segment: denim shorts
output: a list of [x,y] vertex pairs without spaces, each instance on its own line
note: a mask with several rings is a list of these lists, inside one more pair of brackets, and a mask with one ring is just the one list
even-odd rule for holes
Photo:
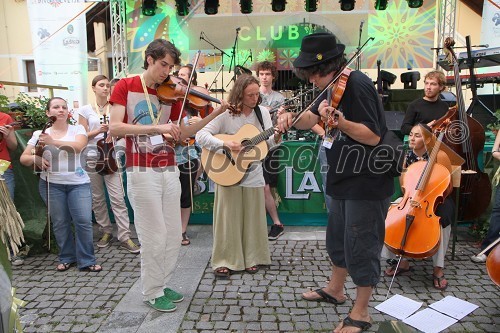
[[385,228],[385,220],[389,207],[390,197],[382,200],[344,200],[332,199],[329,214],[326,238],[326,248],[332,262],[337,267],[346,268],[354,283],[358,286],[375,286],[379,281],[381,271],[380,260],[381,251],[384,244]]

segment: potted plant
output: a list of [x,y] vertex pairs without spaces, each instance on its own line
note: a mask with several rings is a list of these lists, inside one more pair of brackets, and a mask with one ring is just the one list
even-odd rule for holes
[[22,110],[23,116],[26,123],[26,127],[33,129],[40,129],[44,126],[47,121],[47,117],[45,112],[45,108],[49,99],[49,98],[43,96],[33,97],[28,95],[24,93],[20,93],[15,100],[17,104],[16,108]]

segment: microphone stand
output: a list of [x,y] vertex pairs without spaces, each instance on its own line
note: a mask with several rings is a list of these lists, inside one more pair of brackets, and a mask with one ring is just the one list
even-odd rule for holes
[[[361,43],[362,33],[364,21],[361,21],[359,31],[359,35],[357,51],[359,51],[361,46]],[[360,70],[360,63],[361,57],[359,56],[356,60],[356,64],[355,68],[356,70]]]
[[[211,45],[214,49],[218,50],[221,54],[221,62],[222,64],[220,70],[219,68],[219,73],[224,66],[224,55],[229,56],[226,52],[218,47],[208,39],[205,39],[204,33],[202,31],[202,36],[201,34],[200,39],[206,42]],[[221,84],[223,88],[224,86],[224,77],[222,74],[221,79]],[[222,94],[222,100],[224,97],[224,89],[221,90]],[[215,83],[215,78],[214,81]]]
[[[233,63],[236,68],[236,56],[237,44],[239,32],[239,30],[241,29],[237,28],[234,42],[232,49],[231,61],[230,62],[229,73],[231,73]],[[226,86],[227,88],[231,82],[236,80],[236,72],[235,72],[232,78]]]
[[[214,79],[208,88],[208,92],[212,92],[211,86],[212,87],[215,83],[216,88],[212,91],[216,93],[216,97],[218,98],[218,93],[221,92],[222,94],[222,98],[223,100],[225,90],[223,89],[225,88],[219,89],[217,89],[217,79],[224,67],[224,64],[222,64],[217,73]],[[223,84],[223,81],[222,82]]]

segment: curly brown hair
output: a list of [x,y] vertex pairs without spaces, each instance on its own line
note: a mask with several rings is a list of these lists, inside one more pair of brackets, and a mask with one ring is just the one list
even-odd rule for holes
[[273,82],[277,77],[277,70],[276,65],[268,61],[265,61],[258,63],[256,67],[256,75],[259,76],[259,72],[263,70],[267,70],[271,71],[271,75],[273,76]]

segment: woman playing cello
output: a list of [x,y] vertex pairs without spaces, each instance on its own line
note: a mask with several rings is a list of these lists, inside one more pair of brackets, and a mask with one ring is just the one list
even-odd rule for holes
[[[448,283],[444,276],[443,267],[444,269],[444,258],[449,242],[451,230],[451,222],[453,222],[455,205],[450,196],[445,196],[451,192],[452,186],[451,181],[444,195],[445,197],[444,201],[435,208],[435,213],[440,219],[441,230],[438,251],[432,256],[433,262],[433,284],[436,289],[442,290],[446,289]],[[432,142],[432,136],[429,126],[422,124],[413,126],[409,135],[409,150],[406,155],[404,165],[404,170],[400,178],[400,182],[403,192],[405,185],[404,181],[409,166],[415,162],[428,160],[430,151],[427,149],[433,147]],[[396,264],[393,259],[389,259],[391,266],[385,270],[385,275],[390,276],[397,275],[411,270],[409,260],[403,259],[396,272]],[[444,166],[450,173],[452,172],[450,159],[446,153],[440,150],[437,155],[436,162]],[[394,257],[385,253],[387,248],[384,249],[383,257]]]

